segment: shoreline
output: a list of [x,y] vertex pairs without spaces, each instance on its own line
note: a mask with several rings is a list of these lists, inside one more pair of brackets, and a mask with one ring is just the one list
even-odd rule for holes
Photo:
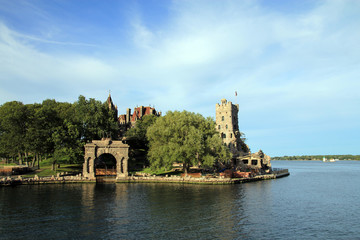
[[192,184],[220,185],[236,184],[240,184],[249,182],[253,182],[265,180],[275,179],[285,177],[290,175],[287,169],[283,169],[278,171],[274,171],[270,174],[258,175],[253,177],[243,178],[227,178],[223,177],[215,178],[208,178],[204,177],[196,178],[188,176],[187,177],[173,176],[168,177],[158,176],[143,177],[131,176],[124,178],[119,179],[111,178],[86,179],[79,175],[75,176],[71,176],[43,177],[41,178],[36,176],[33,178],[23,178],[19,176],[15,178],[8,177],[0,178],[0,187],[5,186],[32,185],[55,184],[71,184],[94,183],[169,183]]

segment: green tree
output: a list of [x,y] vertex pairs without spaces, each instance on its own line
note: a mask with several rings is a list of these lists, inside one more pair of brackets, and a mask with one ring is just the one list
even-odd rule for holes
[[85,142],[95,139],[99,139],[106,135],[110,135],[114,138],[117,138],[119,127],[117,123],[117,119],[114,116],[114,112],[108,108],[106,104],[91,98],[88,100],[83,96],[79,96],[78,101],[74,103],[75,111],[75,122],[79,125],[80,135],[81,140]]
[[135,127],[131,128],[126,132],[125,136],[127,139],[128,144],[133,148],[137,149],[141,149],[148,150],[148,140],[146,135],[147,131],[148,128],[156,121],[158,117],[154,115],[146,115],[141,119],[136,122]]
[[45,100],[40,104],[32,104],[24,105],[23,103],[15,101],[6,103],[0,106],[0,157],[8,159],[18,156],[20,165],[24,156],[27,157],[30,152],[34,157],[33,163],[37,160],[39,164],[40,156],[54,156],[53,166],[57,162],[70,162],[70,163],[82,161],[83,157],[83,147],[86,142],[95,139],[99,139],[105,135],[110,136],[116,139],[118,137],[119,127],[117,120],[116,112],[110,109],[107,104],[93,99],[88,100],[80,95],[78,101],[73,104],[57,102],[51,99]]
[[4,103],[0,108],[0,140],[1,148],[0,152],[7,157],[15,157],[17,154],[19,158],[19,164],[22,164],[23,155],[25,151],[25,144],[24,140],[26,135],[26,123],[28,120],[27,107],[23,103],[16,101]]
[[215,122],[210,118],[205,119],[202,115],[185,111],[181,112],[177,111],[173,112],[169,111],[164,117],[158,118],[154,124],[148,128],[147,137],[149,140],[149,149],[148,156],[152,167],[157,168],[164,167],[171,168],[172,164],[176,162],[183,164],[184,171],[186,174],[191,166],[200,165],[204,167],[211,167],[218,161],[223,161],[230,158],[229,150],[222,144],[219,134],[215,129]]
[[140,169],[149,166],[149,162],[147,158],[147,152],[149,148],[149,142],[146,135],[148,128],[156,121],[158,117],[154,115],[146,115],[141,119],[136,122],[135,127],[131,128],[127,131],[125,135],[127,143],[130,145],[129,162],[129,169]]
[[34,154],[32,165],[37,161],[39,167],[39,163],[41,156],[53,155],[55,149],[55,145],[53,139],[53,134],[57,128],[63,124],[64,118],[62,115],[62,109],[66,106],[67,108],[71,107],[71,104],[65,103],[59,103],[52,99],[47,99],[42,102],[42,104],[36,104],[28,105],[29,113],[29,120],[27,124],[27,132],[25,141],[29,151],[30,151]]

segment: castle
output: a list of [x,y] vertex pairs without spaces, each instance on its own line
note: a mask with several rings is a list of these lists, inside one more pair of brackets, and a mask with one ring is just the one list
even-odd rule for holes
[[136,121],[142,119],[143,116],[150,115],[161,116],[161,112],[158,112],[153,108],[149,106],[147,107],[142,106],[134,108],[134,112],[135,113],[131,114],[131,109],[129,108],[127,108],[126,113],[127,114],[119,115],[118,120],[121,127],[122,128],[126,131],[127,129],[135,126]]
[[225,99],[222,99],[220,104],[216,103],[216,127],[225,146],[227,146],[230,150],[233,155],[232,164],[235,168],[243,169],[258,169],[262,171],[267,172],[271,169],[270,157],[266,155],[260,150],[256,153],[251,153],[249,147],[245,144],[240,131],[239,130],[238,118],[239,106],[238,104],[233,104]]
[[[232,166],[239,169],[244,170],[255,169],[263,172],[267,172],[271,171],[270,157],[265,154],[260,150],[256,153],[252,153],[242,137],[243,134],[239,131],[238,117],[239,105],[226,100],[227,99],[221,99],[221,103],[216,105],[216,128],[219,133],[224,145],[227,146],[232,154]],[[137,120],[141,120],[143,116],[150,115],[161,116],[161,112],[157,112],[154,107],[146,106],[134,107],[134,111],[132,114],[130,108],[127,108],[126,113],[118,116],[117,119],[120,126],[120,136],[123,136],[127,130],[135,126]],[[117,117],[118,111],[117,106],[113,104],[110,93],[107,102],[109,108],[115,112]]]
[[118,111],[117,106],[113,104],[110,92],[107,100],[108,101],[106,101],[109,107],[109,109],[113,110],[116,114],[117,119],[120,127],[120,136],[123,136],[126,131],[131,128],[135,126],[137,120],[141,120],[144,116],[149,115],[161,116],[161,112],[157,112],[154,108],[149,106],[145,107],[144,106],[136,107],[135,106],[133,114],[131,113],[131,109],[127,107],[126,114],[118,115]]

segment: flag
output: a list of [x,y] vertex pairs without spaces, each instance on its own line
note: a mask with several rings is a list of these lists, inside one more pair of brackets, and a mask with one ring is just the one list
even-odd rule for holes
[[237,96],[237,91],[235,91],[235,96]]

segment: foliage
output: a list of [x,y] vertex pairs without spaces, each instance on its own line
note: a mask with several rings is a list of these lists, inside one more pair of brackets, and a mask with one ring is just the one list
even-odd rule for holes
[[[8,102],[0,106],[0,157],[7,159],[18,156],[20,160],[25,156],[31,155],[35,158],[36,156],[53,156],[53,164],[58,163],[72,163],[81,162],[83,158],[83,147],[86,142],[95,139],[99,139],[105,135],[110,135],[116,139],[118,132],[118,127],[117,120],[113,111],[109,109],[106,103],[102,103],[93,99],[88,100],[83,96],[79,96],[78,102],[72,103],[63,103],[48,99],[39,104],[38,103],[25,105],[19,101]],[[38,162],[40,157],[37,157]]]
[[196,166],[200,165],[204,167],[211,167],[218,161],[225,161],[230,158],[229,150],[223,145],[219,135],[215,128],[215,122],[210,118],[205,119],[202,115],[185,111],[181,112],[176,111],[174,112],[169,111],[166,116],[158,118],[154,124],[148,128],[147,137],[149,140],[149,150],[148,155],[150,162],[152,168],[158,168],[165,167],[169,169],[171,168],[173,163],[182,163],[185,173],[192,166]]
[[135,127],[128,130],[125,135],[127,139],[128,144],[133,148],[136,149],[141,149],[148,150],[149,145],[148,147],[149,142],[146,135],[147,131],[148,128],[156,121],[158,117],[154,115],[146,115],[141,119],[136,122]]
[[98,139],[102,137],[109,136],[116,138],[118,134],[118,126],[116,116],[114,119],[114,112],[108,108],[106,104],[91,98],[88,101],[84,96],[80,96],[77,102],[74,103],[74,109],[75,113],[74,116],[74,120],[78,126],[79,133],[80,135],[80,139],[85,142],[90,141],[94,139]]
[[127,142],[130,146],[129,159],[129,163],[128,167],[132,170],[136,170],[141,169],[147,166],[149,166],[149,162],[147,158],[147,152],[149,148],[149,144],[148,140],[146,136],[147,129],[155,122],[158,117],[154,115],[146,115],[140,119],[136,121],[135,127],[131,128],[127,131],[125,135]]
[[6,157],[10,155],[15,156],[19,153],[25,151],[25,141],[24,141],[26,134],[26,123],[28,120],[27,108],[23,103],[15,101],[5,103],[5,104],[0,107],[0,151],[1,157]]

